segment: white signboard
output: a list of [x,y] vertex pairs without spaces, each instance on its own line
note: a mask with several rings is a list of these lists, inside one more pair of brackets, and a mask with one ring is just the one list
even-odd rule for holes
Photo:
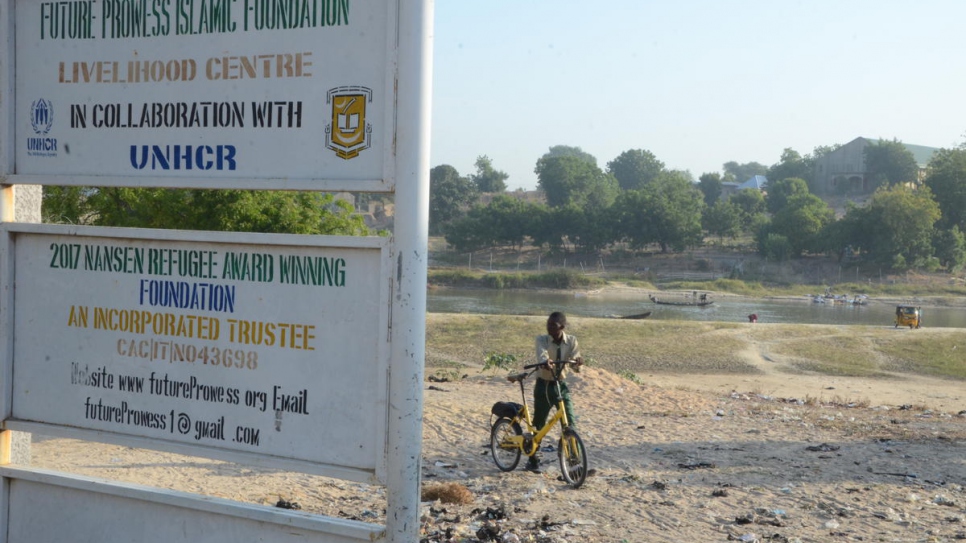
[[16,175],[175,178],[168,185],[193,186],[194,180],[222,179],[227,180],[278,179],[280,187],[313,187],[310,183],[292,185],[293,181],[327,180],[319,190],[358,190],[360,181],[390,179],[393,95],[395,2],[372,0],[81,0],[56,1],[26,0],[16,2]]
[[291,459],[376,473],[385,454],[387,303],[387,241],[380,238],[334,238],[125,230],[108,238],[83,234],[110,232],[114,229],[76,229],[77,236],[52,227],[53,234],[20,233],[15,240],[15,265],[13,419]]

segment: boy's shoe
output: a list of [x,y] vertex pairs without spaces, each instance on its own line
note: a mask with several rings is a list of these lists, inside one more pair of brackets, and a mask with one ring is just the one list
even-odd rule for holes
[[542,473],[539,467],[539,460],[534,457],[530,457],[527,462],[524,469],[531,472],[536,473]]

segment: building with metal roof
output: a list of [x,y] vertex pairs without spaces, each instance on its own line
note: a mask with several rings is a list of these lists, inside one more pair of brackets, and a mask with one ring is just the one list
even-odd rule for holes
[[[879,139],[859,137],[837,149],[817,158],[814,165],[814,181],[813,192],[820,195],[830,195],[852,193],[866,193],[875,190],[865,162],[865,149],[870,145],[874,145],[884,141]],[[939,149],[920,145],[901,143],[912,154],[920,169],[920,181],[924,171],[932,157]]]

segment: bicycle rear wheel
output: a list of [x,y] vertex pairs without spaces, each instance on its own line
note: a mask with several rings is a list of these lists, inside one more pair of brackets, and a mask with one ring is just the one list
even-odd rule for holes
[[514,470],[517,466],[521,458],[522,450],[510,439],[523,433],[518,423],[514,423],[510,418],[501,417],[492,425],[490,445],[492,457],[497,467],[502,471],[508,472]]
[[571,486],[576,489],[580,487],[584,482],[587,476],[587,468],[588,462],[584,446],[580,437],[574,429],[566,428],[560,440],[558,450],[558,456],[563,479]]

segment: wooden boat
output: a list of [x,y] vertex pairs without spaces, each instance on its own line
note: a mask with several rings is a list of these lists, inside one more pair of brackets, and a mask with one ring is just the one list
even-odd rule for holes
[[651,314],[651,310],[643,313],[631,315],[623,316],[619,316],[616,318],[623,319],[627,319],[638,320],[648,318]]
[[651,295],[649,297],[652,302],[658,304],[663,305],[686,306],[698,307],[711,305],[715,302],[706,298],[700,298],[695,301],[675,301],[661,300]]

